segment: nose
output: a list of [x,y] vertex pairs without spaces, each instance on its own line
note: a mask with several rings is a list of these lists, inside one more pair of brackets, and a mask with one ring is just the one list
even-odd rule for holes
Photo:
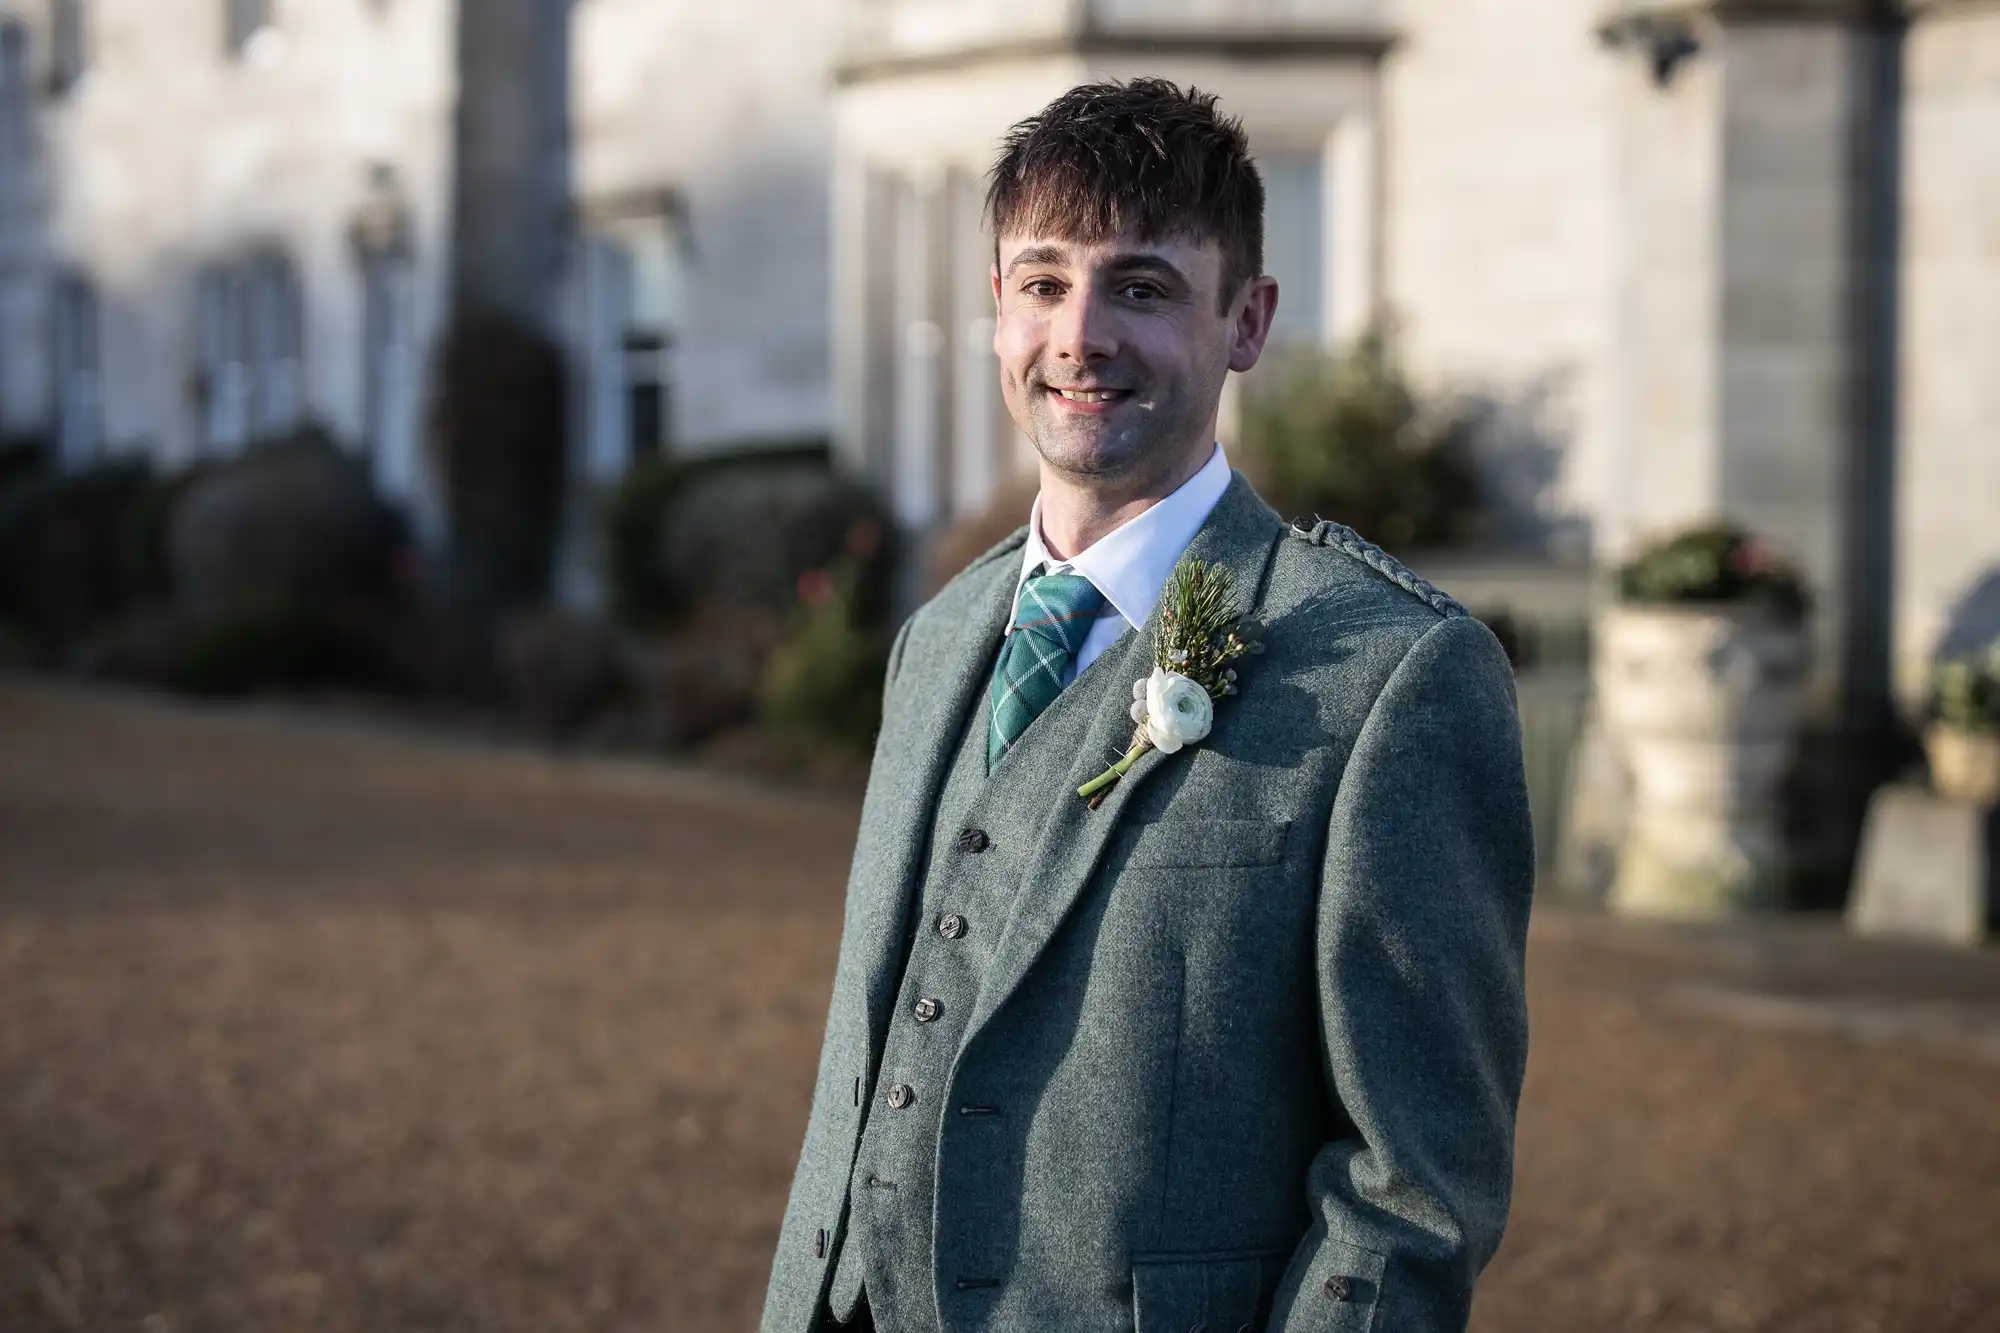
[[1069,299],[1061,303],[1050,330],[1050,350],[1059,359],[1081,366],[1102,362],[1115,356],[1119,346],[1114,312],[1099,294],[1095,284],[1086,282],[1073,289]]

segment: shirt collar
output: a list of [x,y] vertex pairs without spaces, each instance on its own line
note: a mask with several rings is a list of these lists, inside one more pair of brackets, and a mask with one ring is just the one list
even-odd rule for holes
[[1040,493],[1033,501],[1015,596],[1036,565],[1046,562],[1052,571],[1083,574],[1128,623],[1136,628],[1146,621],[1177,561],[1230,483],[1232,469],[1218,441],[1202,468],[1175,490],[1067,561],[1058,561],[1045,549],[1040,532]]

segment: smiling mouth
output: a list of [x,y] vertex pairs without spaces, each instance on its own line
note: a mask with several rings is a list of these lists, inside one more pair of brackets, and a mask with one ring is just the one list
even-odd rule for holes
[[1053,388],[1050,390],[1069,402],[1092,405],[1113,402],[1128,396],[1129,391],[1101,389],[1097,390],[1074,390]]

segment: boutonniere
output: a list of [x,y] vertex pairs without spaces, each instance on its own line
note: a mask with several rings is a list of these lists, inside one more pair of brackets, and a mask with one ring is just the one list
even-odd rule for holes
[[1136,725],[1127,752],[1111,767],[1077,789],[1093,809],[1147,749],[1173,753],[1204,738],[1211,728],[1215,701],[1238,692],[1237,669],[1231,664],[1246,653],[1262,652],[1262,644],[1247,636],[1234,603],[1233,581],[1228,569],[1183,555],[1170,576],[1162,593],[1163,605],[1153,640],[1154,670],[1134,683],[1131,716]]

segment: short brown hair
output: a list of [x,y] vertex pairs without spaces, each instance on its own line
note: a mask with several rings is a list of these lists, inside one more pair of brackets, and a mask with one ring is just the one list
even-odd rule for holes
[[1144,240],[1181,239],[1216,242],[1222,255],[1222,307],[1225,311],[1246,282],[1262,273],[1264,190],[1239,120],[1217,112],[1217,97],[1155,77],[1079,85],[1009,130],[991,174],[985,210],[995,236],[1027,233],[1100,244],[1134,229]]

